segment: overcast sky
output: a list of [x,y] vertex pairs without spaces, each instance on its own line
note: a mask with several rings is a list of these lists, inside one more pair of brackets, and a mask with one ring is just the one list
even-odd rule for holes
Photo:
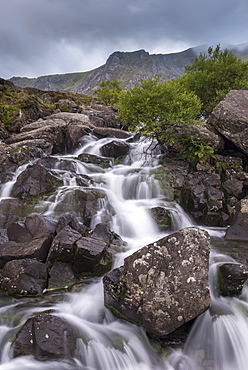
[[168,53],[180,51],[203,44],[214,46],[220,43],[238,44],[248,42],[248,0],[243,0],[0,0],[0,77],[7,78],[14,76],[36,77],[42,75],[80,71],[87,71],[104,64],[109,55],[115,51],[131,51],[144,49],[150,53]]

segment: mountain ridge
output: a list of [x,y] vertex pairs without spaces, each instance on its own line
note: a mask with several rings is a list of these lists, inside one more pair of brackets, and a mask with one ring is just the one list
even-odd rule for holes
[[[46,91],[56,91],[58,90],[89,95],[93,95],[95,89],[99,87],[102,80],[118,80],[122,88],[126,89],[134,86],[142,78],[146,79],[152,75],[161,75],[161,80],[167,80],[179,77],[184,73],[184,68],[186,64],[191,65],[195,57],[202,53],[207,53],[208,45],[201,45],[196,47],[187,49],[180,52],[164,54],[151,54],[143,49],[130,52],[114,51],[107,59],[105,64],[89,71],[41,76],[36,78],[18,77],[13,77],[9,79],[16,85],[20,87],[31,87],[40,89]],[[237,56],[248,61],[248,43],[236,45],[226,44],[224,48],[228,48]]]

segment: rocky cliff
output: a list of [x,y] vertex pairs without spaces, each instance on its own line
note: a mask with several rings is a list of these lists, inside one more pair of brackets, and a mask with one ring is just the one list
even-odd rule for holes
[[[11,78],[11,81],[18,86],[23,87],[33,87],[48,91],[49,90],[61,90],[92,95],[94,89],[99,87],[101,80],[118,80],[123,88],[130,88],[142,78],[146,78],[152,75],[161,75],[162,79],[166,80],[178,77],[184,73],[184,66],[192,63],[194,58],[201,53],[207,53],[207,46],[203,45],[180,52],[168,54],[150,54],[144,50],[140,50],[132,52],[123,52],[117,51],[110,55],[105,64],[91,71],[85,72],[43,76],[31,79],[27,78],[15,77]],[[224,46],[233,51],[236,56],[247,59],[248,51],[248,43],[237,47],[230,45]]]

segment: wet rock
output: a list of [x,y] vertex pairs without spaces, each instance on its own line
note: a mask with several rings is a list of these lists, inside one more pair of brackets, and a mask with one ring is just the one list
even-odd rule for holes
[[10,225],[7,230],[9,240],[17,242],[25,242],[30,241],[34,239],[45,238],[53,238],[57,225],[57,220],[53,218],[48,216],[39,215],[30,216],[26,217],[25,221],[16,222]]
[[66,226],[60,231],[58,233],[54,239],[53,240],[47,259],[47,264],[51,264],[55,262],[61,262],[72,263],[74,259],[75,249],[76,242],[83,236],[80,233],[75,230],[73,230],[70,226]]
[[61,180],[50,172],[46,168],[39,164],[34,164],[28,166],[18,177],[16,182],[13,187],[11,194],[13,197],[17,197],[23,199],[28,198],[53,191],[58,186],[62,185],[62,180]]
[[14,357],[23,356],[28,356],[32,355],[37,361],[60,360],[72,360],[73,358],[76,347],[76,338],[75,329],[71,325],[61,318],[57,316],[48,314],[41,314],[36,317],[28,319],[26,322],[17,334],[13,344]]
[[122,246],[124,243],[121,237],[116,233],[112,231],[108,225],[103,223],[98,223],[95,228],[92,232],[91,237],[94,238],[103,240],[108,246],[112,245]]
[[32,216],[26,217],[25,221],[25,225],[29,232],[32,234],[33,238],[48,237],[52,237],[54,236],[58,221],[52,217],[48,216],[40,215],[36,215]]
[[65,195],[62,202],[57,205],[55,209],[55,214],[60,215],[67,212],[72,212],[78,217],[82,220],[83,224],[88,228],[90,227],[92,219],[95,216],[99,209],[99,199],[103,199],[107,196],[102,191],[89,189],[75,189]]
[[56,233],[58,233],[64,228],[67,226],[69,226],[74,230],[78,231],[81,235],[82,236],[88,236],[90,232],[90,229],[89,229],[85,226],[80,218],[76,216],[74,212],[68,212],[60,216],[56,229]]
[[48,276],[47,271],[47,267],[45,264],[33,259],[24,258],[26,259],[14,260],[6,263],[1,273],[1,284],[0,282],[1,289],[10,295],[34,295],[41,294],[43,290],[47,287],[47,280]]
[[183,185],[179,193],[178,192],[179,198],[175,198],[179,203],[194,219],[197,223],[213,226],[224,226],[224,221],[223,217],[224,211],[224,195],[221,186],[221,178],[219,174],[212,172],[207,172],[200,170],[201,171],[191,172],[185,177]]
[[107,157],[111,157],[115,158],[126,155],[128,152],[130,147],[129,146],[126,142],[115,140],[112,141],[102,146],[100,151],[103,156]]
[[17,259],[21,259],[28,258],[35,259],[42,262],[46,261],[51,242],[50,238],[45,237],[40,239],[34,239],[27,243],[17,243],[12,241],[6,242],[0,245],[0,267],[3,268],[4,264],[12,260]]
[[32,235],[27,229],[24,221],[13,222],[7,229],[7,232],[9,240],[17,242],[27,242],[31,240],[32,239]]
[[224,264],[219,267],[218,274],[218,291],[220,295],[225,296],[237,296],[241,294],[244,284],[248,278],[248,266],[243,264],[232,264],[228,263],[230,264]]
[[0,226],[4,228],[8,228],[12,223],[24,218],[24,217],[32,211],[29,206],[19,199],[10,198],[8,199],[2,199],[0,202]]
[[4,229],[0,228],[0,244],[5,243],[9,241],[7,233],[7,229]]
[[87,135],[93,130],[88,126],[91,126],[89,121],[89,117],[85,116],[88,121],[87,120],[87,125],[85,125],[74,123],[69,124],[67,129],[66,138],[66,143],[67,149],[70,153],[71,152],[79,148],[82,144],[82,140],[83,136]]
[[71,267],[67,263],[63,263],[59,262],[53,265],[50,270],[49,273],[48,289],[57,289],[66,288],[75,284],[77,280],[73,272]]
[[172,229],[172,215],[170,211],[165,209],[164,207],[155,207],[151,209],[151,214],[158,227],[160,231],[167,231]]
[[84,153],[83,153],[78,156],[78,158],[79,160],[85,163],[90,163],[94,164],[103,168],[107,168],[111,166],[111,160],[104,157],[100,157],[95,155]]
[[76,242],[75,257],[73,265],[73,270],[76,275],[79,276],[83,274],[87,275],[100,276],[110,270],[112,266],[114,254],[122,251],[120,246],[114,244],[108,245],[105,241],[98,238],[88,237],[83,237]]
[[100,127],[96,126],[93,130],[93,134],[99,138],[114,137],[119,139],[123,139],[130,138],[131,136],[131,134],[123,130],[117,129],[118,128],[106,127]]
[[226,96],[224,100],[219,103],[213,110],[209,118],[208,123],[218,131],[221,135],[230,141],[238,148],[248,156],[248,90],[231,90]]
[[248,199],[247,197],[238,202],[235,208],[235,213],[231,226],[227,229],[225,237],[226,240],[231,240],[248,241]]
[[158,337],[162,337],[173,331],[187,322],[193,319],[208,309],[210,302],[208,279],[210,240],[208,233],[196,227],[183,229],[142,248],[124,260],[124,266],[113,270],[104,277],[104,294],[105,304],[116,314],[134,323],[141,325],[150,333]]

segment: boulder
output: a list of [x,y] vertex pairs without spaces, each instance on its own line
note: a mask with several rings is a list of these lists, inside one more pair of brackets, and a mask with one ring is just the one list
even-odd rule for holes
[[49,314],[39,314],[38,316],[28,319],[16,335],[13,344],[13,351],[14,357],[23,356],[33,356],[36,360],[41,361],[56,360],[60,361],[65,360],[72,360],[76,349],[76,329],[73,327],[63,319],[57,316]]
[[7,199],[2,199],[0,202],[0,226],[4,228],[8,228],[12,223],[24,218],[26,215],[31,213],[33,209],[31,205],[24,202],[19,199],[15,198],[9,198]]
[[31,241],[32,237],[32,235],[28,230],[25,225],[25,222],[23,221],[19,221],[11,224],[7,229],[7,231],[8,237],[10,241],[19,242],[27,242]]
[[67,212],[59,217],[58,222],[56,229],[56,233],[58,233],[64,228],[67,226],[69,226],[74,230],[78,231],[81,235],[82,236],[88,236],[90,232],[90,229],[89,229],[85,226],[80,218],[76,216],[74,212]]
[[89,163],[94,164],[103,168],[107,168],[111,166],[111,160],[104,157],[100,157],[95,155],[84,153],[83,153],[78,156],[78,158],[79,160],[85,163]]
[[105,193],[99,190],[89,189],[84,189],[75,189],[70,192],[66,193],[64,197],[62,202],[57,205],[55,209],[55,214],[61,215],[67,212],[72,212],[78,217],[82,220],[83,224],[88,228],[90,227],[92,219],[97,213],[99,210],[99,199],[102,199],[106,197]]
[[51,242],[50,238],[45,237],[40,239],[34,239],[28,242],[24,243],[17,243],[12,241],[6,242],[0,245],[0,267],[3,267],[5,263],[15,259],[21,259],[28,258],[35,259],[42,262],[46,261]]
[[115,158],[126,155],[128,152],[130,147],[129,146],[126,142],[115,140],[112,141],[102,146],[100,150],[101,154],[102,155],[106,157],[111,157]]
[[45,238],[52,238],[54,237],[57,225],[57,220],[49,216],[39,215],[30,216],[26,217],[25,221],[15,222],[8,227],[7,231],[9,240],[17,242],[25,242],[30,241],[34,239]]
[[93,231],[92,230],[91,237],[94,238],[99,239],[104,241],[108,246],[113,245],[122,246],[124,243],[121,237],[116,233],[112,231],[108,225],[103,223],[99,223],[99,225],[98,223]]
[[44,167],[38,163],[28,166],[18,177],[16,182],[13,187],[11,194],[13,197],[17,197],[23,199],[29,198],[35,196],[42,194],[51,192],[57,187],[63,185],[62,180],[57,177]]
[[157,206],[158,207],[154,207],[151,209],[151,213],[152,217],[156,223],[157,226],[161,232],[165,231],[165,232],[172,229],[172,225],[173,219],[171,212],[163,207]]
[[242,199],[236,204],[235,209],[235,214],[232,221],[231,226],[227,229],[225,237],[226,240],[248,241],[248,197]]
[[37,238],[48,237],[54,238],[53,237],[55,233],[58,221],[52,217],[48,216],[40,215],[33,215],[35,216],[30,216],[26,217],[25,221],[25,225],[27,229],[31,234],[33,238]]
[[74,259],[75,249],[76,242],[83,236],[80,233],[75,230],[74,230],[69,226],[67,226],[60,230],[56,236],[53,240],[47,259],[47,264],[51,264],[55,262],[59,262],[72,263]]
[[210,238],[207,232],[196,227],[182,229],[142,248],[124,260],[124,266],[113,270],[103,278],[105,305],[118,315],[136,324],[141,325],[151,334],[158,337],[163,337],[196,317],[208,309],[210,301],[208,278],[210,243]]
[[37,126],[39,128],[34,128],[36,127],[34,123],[31,124],[33,129],[29,131],[25,131],[18,134],[15,134],[6,140],[6,144],[11,144],[23,141],[31,140],[36,139],[40,140],[41,139],[52,144],[53,148],[53,154],[58,153],[65,153],[65,132],[67,124],[62,121],[57,121],[53,119],[49,119],[49,123],[49,125],[47,121],[38,121]]
[[[100,276],[110,270],[113,262],[113,254],[108,251],[108,245],[102,240],[94,238],[88,237],[83,237],[76,242],[75,257],[73,265],[73,272],[78,276],[83,275],[81,274]],[[118,250],[117,247],[116,254]]]
[[68,125],[66,136],[66,142],[67,150],[70,152],[74,151],[77,149],[82,145],[82,137],[89,134],[92,131],[89,126],[84,125],[80,124],[72,123]]
[[178,123],[173,126],[172,134],[175,138],[173,143],[170,147],[172,150],[179,153],[182,152],[186,149],[186,145],[184,144],[182,139],[187,139],[192,137],[192,139],[200,141],[206,145],[209,145],[213,147],[215,152],[222,152],[224,148],[224,140],[221,135],[218,134],[214,128],[210,125],[203,121],[200,123],[195,123],[190,125],[186,125],[182,123]]
[[227,263],[220,266],[219,265],[218,274],[218,291],[220,295],[225,296],[237,296],[241,294],[244,284],[248,278],[248,265],[240,264],[235,264]]
[[51,268],[49,272],[48,289],[57,289],[66,288],[73,285],[77,282],[77,280],[69,264],[66,263],[56,262]]
[[131,134],[126,131],[115,128],[109,127],[100,127],[96,126],[93,130],[93,134],[99,138],[114,137],[119,139],[123,139],[130,138],[131,136]]
[[231,142],[238,148],[248,156],[248,90],[231,90],[226,96],[213,110],[207,122],[224,137]]
[[5,264],[1,273],[1,281],[0,285],[2,290],[10,295],[34,295],[41,294],[47,286],[47,282],[48,276],[47,271],[47,267],[45,264],[33,259],[24,258],[26,259],[13,260]]

